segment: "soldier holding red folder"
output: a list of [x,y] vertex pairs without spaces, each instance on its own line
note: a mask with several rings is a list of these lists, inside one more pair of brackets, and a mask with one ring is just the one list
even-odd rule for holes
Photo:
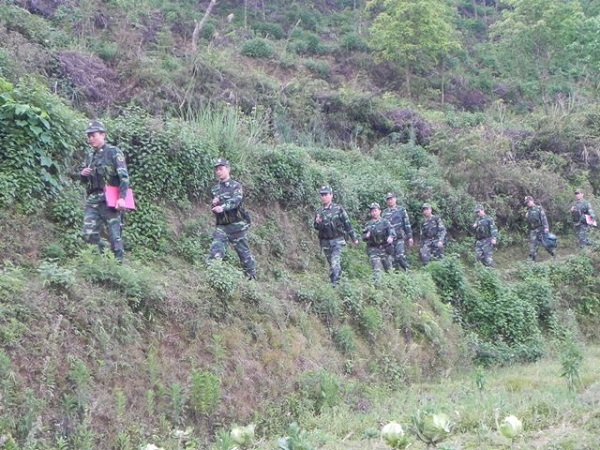
[[[91,149],[86,158],[83,167],[80,172],[81,180],[86,186],[86,201],[84,217],[83,234],[85,242],[98,245],[99,249],[103,251],[103,245],[100,235],[102,227],[106,226],[109,241],[113,252],[118,261],[122,263],[124,256],[124,250],[122,238],[122,210],[126,208],[125,198],[129,187],[129,177],[124,155],[120,148],[106,144],[106,130],[103,123],[99,121],[93,121],[88,124],[86,132]],[[119,195],[115,207],[108,207],[104,190],[106,186],[118,187]]]

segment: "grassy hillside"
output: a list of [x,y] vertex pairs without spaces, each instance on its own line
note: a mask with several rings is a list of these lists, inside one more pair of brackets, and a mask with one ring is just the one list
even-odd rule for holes
[[[413,416],[442,411],[452,417],[452,435],[437,448],[508,448],[511,443],[496,432],[493,413],[518,415],[526,427],[514,444],[522,448],[595,448],[597,443],[597,345],[600,308],[597,247],[579,253],[568,214],[574,188],[579,186],[596,207],[600,134],[593,52],[587,61],[546,46],[548,58],[531,66],[524,48],[505,49],[507,36],[493,26],[508,26],[520,7],[489,2],[455,2],[454,26],[462,35],[462,51],[446,55],[437,66],[412,67],[410,92],[401,62],[384,60],[372,40],[371,23],[386,5],[343,0],[322,2],[217,1],[193,51],[192,33],[210,2],[13,2],[0,4],[0,381],[0,446],[13,449],[197,449],[235,449],[229,432],[234,425],[256,424],[252,449],[383,449],[378,429],[392,419],[401,423],[418,449]],[[373,283],[364,245],[345,249],[343,283],[337,288],[329,287],[326,264],[311,226],[319,186],[330,184],[358,230],[367,218],[367,205],[397,191],[417,231],[423,202],[430,202],[446,222],[450,235],[446,260],[421,267],[416,247],[410,250],[411,272],[389,274],[378,284]],[[125,151],[139,209],[126,215],[126,263],[122,266],[81,243],[83,190],[72,177],[86,150],[83,130],[89,117],[100,117],[108,127],[108,139]],[[249,241],[259,265],[259,282],[245,281],[235,255],[220,263],[206,263],[214,219],[209,209],[213,159],[222,155],[232,161],[232,176],[243,183],[253,221]],[[543,204],[561,243],[556,263],[543,253],[537,265],[527,264],[522,198],[530,194]],[[471,231],[474,204],[483,202],[502,230],[494,271],[475,263]],[[583,18],[572,12],[583,38],[599,11],[581,4]],[[585,42],[577,39],[569,44],[574,56]]]

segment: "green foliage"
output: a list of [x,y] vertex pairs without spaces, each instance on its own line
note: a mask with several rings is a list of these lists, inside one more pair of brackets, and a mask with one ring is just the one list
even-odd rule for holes
[[295,422],[289,425],[288,436],[278,439],[278,450],[314,450],[314,448],[308,439],[306,431],[301,429],[299,425]]
[[207,280],[209,284],[223,299],[225,301],[229,300],[242,280],[242,276],[241,272],[222,260],[210,260],[207,266]]
[[299,389],[302,397],[310,406],[314,414],[320,415],[326,408],[331,408],[339,405],[342,400],[342,386],[340,380],[334,375],[324,370],[313,372],[313,371],[304,373],[299,381]]
[[26,80],[14,87],[0,78],[0,140],[3,151],[0,155],[0,206],[4,207],[14,203],[24,210],[31,212],[41,207],[45,201],[58,195],[61,189],[61,182],[69,168],[71,156],[77,144],[77,140],[72,132],[76,122],[75,116],[62,102],[59,98],[47,92],[45,88],[31,80]]
[[317,34],[299,29],[294,29],[287,44],[287,50],[300,55],[317,55],[326,53],[330,50],[322,44],[320,37]]
[[569,391],[575,392],[581,385],[580,369],[583,362],[583,356],[581,351],[573,339],[568,339],[564,346],[561,356],[561,365],[562,367],[561,376],[566,380]]
[[356,348],[356,335],[353,329],[350,325],[344,324],[336,329],[333,333],[333,340],[336,346],[341,352],[345,354],[349,354],[353,352]]
[[261,154],[255,163],[263,168],[254,174],[254,184],[256,192],[251,195],[264,201],[277,201],[284,207],[291,205],[312,205],[319,185],[319,177],[318,172],[312,165],[305,152],[296,146],[285,145],[278,147],[274,150]]
[[368,43],[360,34],[353,32],[352,32],[341,35],[339,45],[341,49],[348,52],[357,51],[364,51],[368,50]]
[[312,72],[322,79],[328,79],[330,75],[330,67],[327,62],[311,59],[307,59],[304,63],[305,67]]
[[266,22],[257,22],[252,25],[253,30],[258,34],[262,35],[267,38],[272,38],[278,40],[285,38],[285,33],[282,26],[278,23]]
[[76,270],[59,266],[56,261],[44,261],[39,266],[38,270],[44,281],[44,285],[48,285],[59,292],[66,290],[73,286],[76,280]]
[[194,412],[202,416],[210,416],[216,412],[221,400],[221,383],[219,377],[214,373],[207,371],[193,371],[191,376],[190,397],[190,405]]
[[335,294],[334,289],[328,284],[322,284],[312,288],[308,287],[301,287],[296,293],[296,301],[307,304],[315,314],[325,323],[331,326],[335,320],[339,319],[342,313],[341,303]]
[[254,58],[270,58],[274,55],[275,51],[273,44],[269,40],[262,38],[255,38],[245,41],[241,49],[241,54],[247,56]]

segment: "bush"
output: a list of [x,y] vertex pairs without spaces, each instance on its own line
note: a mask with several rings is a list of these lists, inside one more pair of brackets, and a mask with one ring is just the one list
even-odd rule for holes
[[252,27],[255,32],[265,37],[270,37],[277,40],[284,39],[285,35],[283,28],[279,24],[267,22],[261,22],[255,23]]
[[367,42],[363,37],[356,33],[352,32],[341,36],[339,45],[341,49],[349,52],[352,51],[365,51],[369,49]]
[[330,75],[330,66],[326,62],[315,60],[309,59],[304,62],[306,68],[315,74],[322,79],[328,79]]
[[275,51],[273,44],[269,41],[265,39],[261,38],[255,38],[245,42],[242,47],[241,52],[243,55],[255,58],[270,58],[274,55]]

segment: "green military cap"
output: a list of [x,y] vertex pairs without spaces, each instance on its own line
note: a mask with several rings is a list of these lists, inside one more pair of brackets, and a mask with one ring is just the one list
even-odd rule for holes
[[229,161],[226,159],[221,157],[215,160],[214,165],[215,168],[221,166],[225,166],[229,167],[230,165]]
[[371,210],[375,209],[379,209],[379,210],[381,209],[379,204],[377,203],[372,203],[371,205],[370,203],[369,209]]
[[484,210],[484,209],[483,205],[479,204],[477,204],[474,209],[475,214],[476,213],[480,211]]
[[429,203],[425,203],[422,205],[422,209],[430,209],[432,208],[430,204]]
[[97,132],[101,132],[106,133],[106,131],[105,127],[103,123],[99,121],[93,121],[89,122],[85,132],[86,132],[86,134]]
[[319,193],[323,195],[326,194],[332,194],[333,192],[332,188],[331,187],[326,185],[327,186],[322,186],[319,191]]
[[397,198],[397,195],[396,194],[392,192],[388,192],[386,195],[385,199],[387,200],[391,198]]
[[526,203],[530,201],[533,201],[534,200],[532,196],[525,196],[524,201]]
[[576,194],[582,194],[583,192],[583,190],[579,189],[577,189],[573,192]]

